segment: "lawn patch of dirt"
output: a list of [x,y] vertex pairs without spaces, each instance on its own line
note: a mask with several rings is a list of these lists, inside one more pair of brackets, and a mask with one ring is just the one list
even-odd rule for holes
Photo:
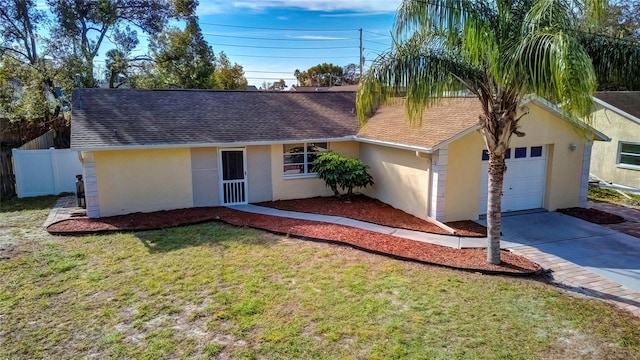
[[[363,195],[356,195],[350,200],[334,197],[318,197],[302,199],[272,201],[259,203],[257,205],[284,210],[328,215],[344,217],[392,227],[446,235],[452,235],[444,229],[432,223],[414,216],[380,201]],[[457,221],[444,224],[456,230],[456,235],[468,237],[486,237],[486,227],[472,221]]]
[[558,209],[557,211],[561,213],[575,217],[587,221],[597,224],[605,225],[606,224],[616,224],[620,223],[625,222],[625,219],[621,216],[613,214],[603,211],[591,208],[571,207],[573,208]]
[[308,239],[348,245],[371,252],[392,256],[397,258],[461,269],[492,273],[523,275],[538,273],[542,268],[525,258],[506,251],[502,252],[502,262],[499,266],[486,263],[486,249],[456,249],[405,239],[393,236],[340,225],[243,212],[223,207],[209,207],[163,211],[151,213],[140,213],[95,219],[71,219],[50,225],[47,230],[54,234],[69,234],[144,230],[155,229],[214,220],[221,221],[237,226],[245,226]]

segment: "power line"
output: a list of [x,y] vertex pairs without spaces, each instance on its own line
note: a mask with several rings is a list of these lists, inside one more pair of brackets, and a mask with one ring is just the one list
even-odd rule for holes
[[234,47],[249,48],[273,49],[299,50],[313,50],[336,49],[353,49],[357,46],[351,46],[329,47],[284,47],[266,46],[244,45],[225,44],[217,43],[208,43],[209,45],[222,46]]
[[245,26],[214,23],[199,22],[199,24],[204,25],[216,26],[223,27],[237,28],[254,29],[263,30],[286,31],[299,31],[316,32],[314,31],[323,32],[339,32],[356,31],[359,29],[313,29],[291,28],[283,28],[261,27]]
[[364,41],[377,44],[387,46],[391,45],[390,44],[386,44],[384,43],[371,40],[363,39],[363,41]]
[[303,41],[307,42],[312,41],[341,41],[352,40],[356,40],[359,38],[298,38],[273,38],[257,37],[241,36],[227,35],[212,33],[203,32],[202,34],[205,36],[212,36],[230,38],[247,39],[256,40],[279,41]]
[[392,36],[388,34],[384,34],[371,31],[365,30],[363,29],[364,32],[380,36],[391,38]]
[[[296,59],[316,59],[321,58],[318,56],[310,56],[306,57],[300,56],[278,56],[258,55],[236,54],[227,54],[227,56],[232,57],[246,57],[267,58],[275,58]],[[331,58],[338,59],[343,59],[359,57],[356,55],[352,55],[354,56],[331,56]]]

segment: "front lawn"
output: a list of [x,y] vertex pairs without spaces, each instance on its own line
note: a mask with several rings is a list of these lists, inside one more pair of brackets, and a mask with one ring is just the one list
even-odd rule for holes
[[350,358],[354,359],[423,358],[430,359],[473,358],[606,358],[635,359],[640,352],[640,320],[600,301],[574,297],[537,280],[488,276],[399,261],[343,247],[278,237],[264,232],[212,223],[155,231],[84,237],[52,237],[39,228],[47,215],[40,204],[52,202],[52,198],[24,201],[3,201],[0,216],[4,236],[13,236],[14,249],[0,258],[0,358],[63,358],[86,357],[109,358]]

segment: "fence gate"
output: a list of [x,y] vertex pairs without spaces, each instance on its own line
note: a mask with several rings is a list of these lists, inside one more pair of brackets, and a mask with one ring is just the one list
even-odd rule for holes
[[221,149],[219,159],[222,176],[220,186],[220,198],[223,205],[231,205],[246,204],[248,199],[247,192],[246,170],[245,166],[246,162],[246,156],[245,149]]

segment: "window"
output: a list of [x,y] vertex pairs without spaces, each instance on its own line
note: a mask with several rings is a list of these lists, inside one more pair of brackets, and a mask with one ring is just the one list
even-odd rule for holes
[[328,142],[323,142],[321,143],[309,143],[287,144],[283,145],[283,172],[284,176],[294,176],[308,174],[313,174],[312,169],[312,164],[315,159],[320,153],[328,151]]
[[618,151],[618,164],[624,166],[628,166],[640,168],[640,143],[631,143],[619,142]]
[[516,147],[515,150],[515,155],[514,153],[515,158],[526,158],[527,150],[527,148],[525,147]]
[[[482,161],[486,161],[489,160],[489,154],[487,150],[483,150],[482,153]],[[505,159],[510,159],[511,155],[511,150],[509,147],[505,153]]]
[[542,146],[535,146],[531,147],[531,157],[541,157],[542,155]]

